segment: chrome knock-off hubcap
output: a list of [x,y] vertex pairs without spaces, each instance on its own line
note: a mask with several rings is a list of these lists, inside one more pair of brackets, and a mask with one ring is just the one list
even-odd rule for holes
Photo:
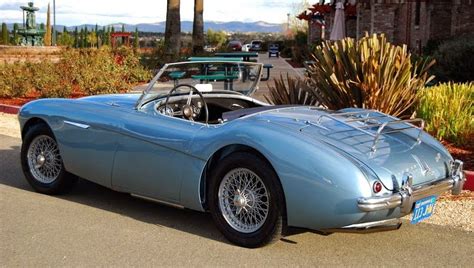
[[28,165],[30,170],[31,175],[37,180],[42,183],[52,183],[59,176],[62,166],[62,160],[60,156],[58,147],[56,142],[50,137],[46,135],[41,135],[34,138],[30,145],[28,149],[27,156]]
[[35,168],[39,168],[43,166],[45,162],[46,158],[45,159],[44,155],[40,154],[41,155],[38,155],[36,159],[36,163]]
[[249,233],[257,231],[264,223],[268,215],[269,209],[269,194],[263,182],[260,177],[249,169],[242,168],[238,168],[232,170],[225,175],[219,187],[218,193],[219,205],[221,211],[224,218],[232,228],[240,232]]

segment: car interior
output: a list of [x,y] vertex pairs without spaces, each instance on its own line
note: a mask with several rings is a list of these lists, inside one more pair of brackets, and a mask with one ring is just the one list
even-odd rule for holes
[[267,109],[268,104],[253,99],[247,96],[257,89],[258,78],[261,74],[262,64],[252,64],[239,61],[230,62],[191,62],[164,67],[155,78],[156,83],[144,92],[146,102],[153,103],[153,110],[158,113],[191,121],[212,124],[219,124],[255,112],[259,109]]
[[[207,105],[208,113],[208,119],[207,123],[212,124],[217,124],[225,122],[256,112],[255,108],[269,108],[273,106],[264,106],[260,103],[255,102],[248,98],[234,94],[224,94],[217,92],[213,93],[203,93],[204,101],[197,95],[193,95],[190,102],[187,95],[174,96],[166,105],[166,99],[163,98],[155,104],[155,110],[160,113],[175,117],[203,123],[206,123],[206,118],[205,105]],[[186,109],[190,109],[190,113],[186,113]]]

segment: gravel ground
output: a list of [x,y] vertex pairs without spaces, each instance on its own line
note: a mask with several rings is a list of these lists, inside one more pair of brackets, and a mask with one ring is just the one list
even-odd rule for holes
[[[462,192],[460,196],[453,196],[449,194],[445,194],[438,198],[433,215],[428,219],[422,222],[438,225],[445,226],[450,226],[454,228],[463,230],[471,232],[474,232],[474,192],[468,191],[467,190]],[[411,215],[407,215],[404,219],[411,220]]]
[[[448,225],[458,229],[460,229],[471,232],[474,232],[474,192],[464,191],[461,196],[452,196],[448,194],[442,195],[437,202],[434,214],[429,219],[423,222],[444,226]],[[15,115],[0,113],[0,134],[18,138],[20,138],[20,131],[17,116]],[[409,216],[404,217],[409,220]]]
[[17,115],[8,114],[4,113],[0,113],[0,134],[1,134],[13,137],[20,138],[21,137],[20,133],[20,129],[18,120]]

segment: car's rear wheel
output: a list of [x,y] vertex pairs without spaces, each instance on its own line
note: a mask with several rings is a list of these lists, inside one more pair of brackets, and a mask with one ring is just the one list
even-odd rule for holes
[[227,239],[238,245],[246,247],[258,247],[279,240],[282,234],[284,225],[283,218],[283,194],[276,174],[267,162],[252,154],[244,152],[238,152],[225,157],[214,171],[209,186],[209,207],[213,218],[217,226]]
[[21,162],[24,175],[31,186],[38,192],[48,194],[59,194],[68,191],[77,179],[76,177],[65,170],[58,146],[57,142],[48,126],[44,124],[37,124],[29,129],[24,138],[21,150]]

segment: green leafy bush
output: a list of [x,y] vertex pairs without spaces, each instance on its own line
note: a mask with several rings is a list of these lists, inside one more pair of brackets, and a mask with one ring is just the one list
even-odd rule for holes
[[117,51],[113,51],[107,47],[99,49],[67,49],[63,51],[58,62],[44,61],[37,63],[32,63],[20,64],[20,63],[0,65],[0,96],[5,97],[21,97],[28,93],[30,89],[34,89],[39,93],[40,97],[69,97],[75,87],[83,93],[89,95],[109,93],[116,93],[129,90],[133,84],[140,82],[148,81],[151,77],[151,72],[147,70],[140,64],[138,55],[134,53],[132,49],[128,48],[121,48]]
[[408,113],[417,99],[417,93],[433,77],[429,77],[427,71],[434,62],[423,61],[419,62],[414,62],[406,46],[396,46],[388,42],[383,34],[367,36],[357,41],[351,38],[347,38],[333,42],[327,41],[316,47],[314,51],[314,58],[315,64],[309,68],[310,85],[317,99],[322,105],[335,110],[348,107],[355,107],[375,109],[396,116],[404,115]]
[[474,133],[474,82],[460,84],[458,83],[446,83],[433,87],[428,87],[420,92],[420,103],[417,112],[419,117],[425,119],[427,132],[428,131],[439,139],[446,139],[458,144],[462,144],[472,137]]
[[301,63],[311,58],[311,53],[310,48],[307,43],[307,36],[306,32],[298,31],[295,36],[294,44],[292,47],[291,56],[292,54],[292,60],[297,63]]
[[71,95],[72,89],[72,84],[70,81],[69,76],[62,67],[65,64],[61,63],[56,64],[48,61],[43,61],[42,63],[30,65],[30,72],[32,75],[32,82],[33,86],[39,93],[41,98],[54,97],[67,97]]
[[0,64],[0,97],[19,97],[23,96],[32,88],[31,81],[31,75],[28,71],[28,65],[20,63],[15,63],[13,64]]
[[472,58],[474,54],[474,36],[466,36],[463,37],[445,41],[439,45],[433,56],[436,60],[437,64],[433,68],[433,73],[439,81],[448,82],[446,81],[465,82],[474,81],[474,62]]
[[290,77],[288,73],[285,80],[282,74],[279,78],[273,80],[274,84],[269,86],[269,96],[265,95],[264,97],[267,101],[276,105],[294,104],[307,105],[316,105],[316,98],[308,87],[305,82],[300,79]]
[[99,49],[86,49],[75,51],[68,55],[70,57],[63,59],[69,62],[76,62],[73,67],[74,73],[74,80],[82,91],[88,95],[92,95],[108,93],[117,93],[128,89],[127,81],[124,79],[122,67],[120,64],[116,63],[113,55],[107,47]]
[[151,72],[143,67],[140,62],[140,58],[137,55],[132,49],[125,47],[120,47],[116,52],[115,57],[121,57],[121,74],[124,80],[130,83],[134,83],[146,81],[151,79]]

